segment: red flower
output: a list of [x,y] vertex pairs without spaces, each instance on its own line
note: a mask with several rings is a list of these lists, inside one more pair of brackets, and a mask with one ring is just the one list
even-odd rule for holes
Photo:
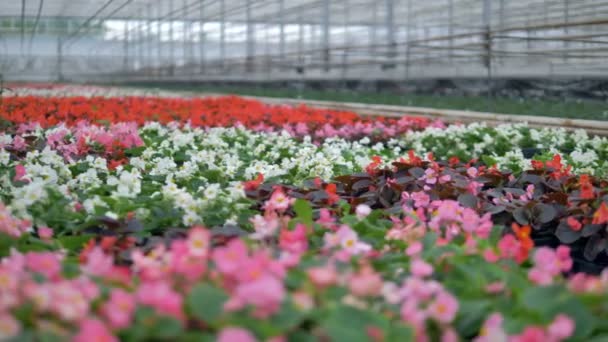
[[264,181],[264,177],[262,173],[259,173],[256,178],[256,179],[244,182],[243,184],[246,191],[256,190],[263,182]]
[[582,225],[578,220],[571,216],[567,218],[567,223],[573,231],[579,231],[582,229]]
[[596,212],[594,213],[593,218],[592,224],[603,224],[608,223],[608,207],[606,204],[606,202],[602,202],[600,206]]
[[382,160],[380,156],[374,156],[372,157],[372,161],[371,163],[367,165],[365,169],[368,174],[372,175],[376,173],[377,169],[381,164],[382,162]]
[[583,199],[591,199],[595,198],[595,195],[593,186],[590,180],[590,179],[589,175],[581,175],[579,179],[580,191],[580,197]]
[[336,203],[340,200],[340,196],[336,194],[337,188],[335,183],[331,183],[326,186],[325,190],[328,196],[328,201],[327,199],[328,204],[332,205]]

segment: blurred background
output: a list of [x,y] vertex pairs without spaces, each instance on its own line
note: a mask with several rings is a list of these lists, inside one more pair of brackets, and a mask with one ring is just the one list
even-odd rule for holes
[[115,84],[207,92],[391,104],[608,120],[608,0],[231,0],[0,0],[0,75],[5,82],[70,82],[96,84]]

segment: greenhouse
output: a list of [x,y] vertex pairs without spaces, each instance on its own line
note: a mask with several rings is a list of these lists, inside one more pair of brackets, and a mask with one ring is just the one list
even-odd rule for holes
[[608,0],[5,0],[0,2],[0,341],[218,341],[222,342],[285,341],[443,341],[511,342],[608,341],[608,91]]

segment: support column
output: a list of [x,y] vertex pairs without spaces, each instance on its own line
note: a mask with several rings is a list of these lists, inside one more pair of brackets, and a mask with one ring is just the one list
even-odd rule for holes
[[188,15],[187,0],[183,0],[182,26],[182,43],[183,45],[182,50],[183,64],[185,67],[188,63],[190,58],[190,52],[189,35],[191,27],[191,21],[187,17]]
[[172,18],[174,14],[174,0],[169,0],[169,15],[170,19],[169,34],[169,75],[172,76],[174,75],[175,61],[175,47],[174,26],[175,20]]
[[199,56],[201,74],[205,72],[205,47],[206,49],[205,43],[206,45],[205,38],[206,40],[204,29],[205,23],[205,19],[204,17],[205,13],[204,4],[204,0],[200,0],[200,21],[199,26],[200,24],[199,39]]
[[385,0],[386,12],[386,18],[385,23],[387,35],[386,37],[387,51],[387,55],[388,63],[384,67],[389,69],[395,67],[394,63],[393,61],[397,54],[396,47],[395,31],[394,22],[394,0]]
[[[500,31],[499,35],[505,35],[503,31],[501,31],[505,29],[506,5],[505,0],[499,0],[499,16],[498,20],[499,20],[498,26]],[[505,51],[506,49],[506,39],[502,37],[499,41],[499,45],[498,46],[500,51]],[[503,64],[502,58],[501,56],[498,60],[499,64]]]
[[284,16],[285,18],[284,0],[279,0],[279,16],[280,24],[279,31],[280,29],[279,46],[279,58],[281,66],[282,66],[285,61],[285,23]]
[[123,44],[123,69],[126,71],[130,70],[129,69],[129,62],[130,64],[129,57],[129,21],[125,21],[124,23]]
[[63,36],[60,34],[57,40],[57,78],[58,82],[62,82],[64,78],[62,69],[63,63]]
[[409,80],[410,76],[409,74],[410,66],[410,62],[412,46],[412,22],[413,18],[412,11],[413,11],[412,0],[407,0],[407,19],[406,34],[407,38],[406,43],[406,49],[405,72],[405,80]]
[[331,57],[330,52],[330,0],[323,0],[323,24],[322,22],[323,30],[323,62],[325,72],[330,70]]
[[[569,0],[564,0],[563,9],[563,19],[565,26],[564,25],[564,30],[563,32],[566,37],[569,35],[569,26],[568,28],[569,20]],[[563,42],[563,47],[564,51],[563,56],[564,61],[568,61],[568,54],[567,50],[569,49],[569,42],[566,38]]]
[[222,68],[225,66],[226,50],[226,38],[225,31],[226,17],[225,4],[225,0],[220,0],[220,10],[221,14],[220,25],[220,64]]
[[246,0],[246,72],[253,72],[254,50],[254,43],[255,45],[254,36],[254,24],[252,21],[252,0]]
[[163,52],[162,43],[162,22],[161,18],[162,16],[161,5],[157,6],[157,52],[157,63],[155,63],[157,68],[159,72],[159,77],[163,64],[163,55],[162,50]]
[[304,30],[302,13],[300,10],[298,17],[298,39],[297,52],[298,56],[297,71],[301,75],[304,71],[304,58],[303,54],[304,34]]
[[152,9],[151,5],[148,5],[146,9],[147,15],[148,21],[147,19],[146,30],[146,51],[147,49],[146,56],[146,64],[147,68],[151,68],[153,66],[152,39],[152,19],[153,21]]
[[454,55],[454,37],[453,39],[454,33],[454,7],[453,0],[448,0],[448,30],[449,42],[448,40],[449,48],[449,57],[450,65],[453,61]]
[[378,17],[378,9],[377,2],[376,0],[372,0],[370,4],[372,13],[372,24],[368,27],[370,51],[370,55],[375,58],[377,39],[377,25],[376,25]]

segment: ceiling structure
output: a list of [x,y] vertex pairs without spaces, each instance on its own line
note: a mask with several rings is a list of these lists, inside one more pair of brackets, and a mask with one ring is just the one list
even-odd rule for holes
[[[608,0],[309,0],[0,0],[0,20],[11,20],[12,30],[0,31],[0,57],[2,57],[2,36],[6,40],[5,57],[24,53],[24,39],[35,42],[43,42],[39,30],[15,29],[20,23],[43,22],[47,19],[70,19],[70,31],[59,39],[58,54],[88,54],[87,59],[113,54],[115,63],[130,71],[168,66],[174,68],[193,63],[275,63],[279,58],[281,67],[315,69],[353,69],[356,64],[373,64],[383,67],[424,64],[430,68],[437,64],[470,63],[476,67],[487,68],[488,60],[496,67],[508,63],[529,64],[531,60],[545,60],[545,68],[558,68],[566,64],[597,67],[599,59],[607,56],[608,39]],[[103,24],[114,33],[101,40],[92,36],[90,26]],[[20,36],[20,50],[10,47],[10,34]]]

